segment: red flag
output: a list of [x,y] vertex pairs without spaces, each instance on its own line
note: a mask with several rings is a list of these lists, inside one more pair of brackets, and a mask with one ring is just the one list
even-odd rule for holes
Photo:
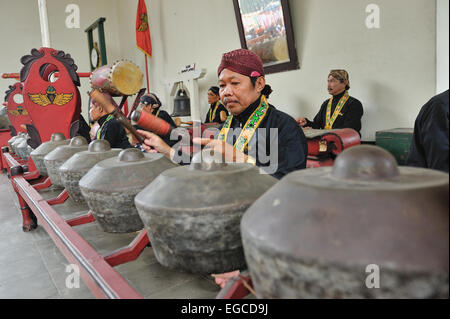
[[152,56],[152,49],[149,28],[148,19],[146,6],[144,0],[139,0],[136,19],[136,37],[137,47],[150,57]]

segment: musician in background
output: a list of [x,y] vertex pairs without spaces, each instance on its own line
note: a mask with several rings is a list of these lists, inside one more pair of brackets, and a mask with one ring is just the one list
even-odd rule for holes
[[[95,101],[95,99],[91,99],[91,103],[89,112],[91,117],[92,121],[97,121],[99,127],[94,136],[93,140],[100,139],[107,140],[112,148],[120,148],[124,149],[132,147],[129,141],[126,133],[123,127],[112,115],[108,114],[104,108]],[[102,94],[113,104],[117,107],[117,105],[112,98],[110,94],[103,92]]]
[[[140,100],[140,106],[142,111],[152,114],[168,123],[173,127],[177,127],[177,126],[171,116],[165,111],[161,109],[162,104],[161,102],[155,93],[149,93],[142,96]],[[178,142],[177,140],[173,141],[170,140],[170,137],[165,136],[161,136],[165,143],[171,146]],[[137,125],[134,125],[135,128],[143,130],[143,128]]]
[[353,97],[349,96],[348,91],[350,89],[348,73],[344,70],[331,70],[328,76],[328,93],[333,96],[324,102],[323,103],[319,111],[312,121],[304,117],[297,118],[297,123],[303,127],[309,127],[315,129],[333,129],[350,128],[356,130],[360,135],[361,125],[361,119],[363,115],[363,107],[360,101]]
[[446,91],[431,98],[421,109],[415,121],[414,128],[414,133],[408,156],[407,155],[406,165],[434,169],[449,173],[449,90]]
[[205,123],[224,123],[228,116],[228,112],[222,103],[220,99],[219,91],[219,87],[213,85],[208,91],[208,102],[210,105],[205,121]]

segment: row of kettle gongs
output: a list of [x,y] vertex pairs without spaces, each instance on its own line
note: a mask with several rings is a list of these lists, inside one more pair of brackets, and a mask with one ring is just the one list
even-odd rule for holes
[[[165,164],[159,173],[150,173],[152,181],[136,192],[136,187],[126,195],[126,187],[131,187],[146,174],[145,163],[136,174],[123,173],[119,179],[132,176],[133,182],[126,182],[114,193],[112,179],[152,154],[143,154],[136,150],[123,152],[120,160],[111,159],[97,169],[95,174],[87,175],[84,195],[91,195],[92,208],[108,207],[109,211],[115,207],[128,213],[112,216],[99,216],[107,231],[124,230],[143,221],[148,231],[157,260],[167,267],[202,273],[216,273],[245,268],[239,226],[243,236],[245,256],[258,296],[288,298],[340,296],[384,296],[405,296],[413,296],[419,292],[397,284],[386,285],[384,290],[367,290],[360,283],[361,271],[354,271],[364,265],[369,250],[374,251],[380,265],[394,278],[408,274],[417,280],[427,279],[428,291],[445,295],[436,279],[448,274],[448,258],[445,264],[445,244],[441,239],[448,238],[448,223],[441,221],[449,216],[442,213],[442,207],[448,207],[448,175],[431,170],[397,167],[396,163],[376,147],[361,146],[350,149],[336,161],[335,167],[300,171],[291,173],[278,183],[268,175],[262,175],[247,164],[223,164],[212,156],[205,161],[178,168],[160,154],[158,159]],[[428,208],[406,205],[402,198],[412,191],[420,193],[422,203],[437,203],[432,217],[433,231],[418,235],[416,229]],[[339,289],[338,279],[335,284],[314,277],[301,275],[307,269],[313,265],[318,274],[327,269],[338,274],[346,271],[354,274],[352,288]],[[393,246],[417,247],[426,242],[435,242],[434,249],[423,247],[419,256],[398,257],[393,250],[377,248],[387,246],[386,241]],[[370,221],[378,205],[367,205],[372,201],[378,204],[380,196],[385,196],[383,213],[392,215],[397,223],[392,224],[392,218],[379,218],[377,223]],[[129,226],[125,221],[135,196],[138,217]],[[403,209],[409,210],[417,219],[406,223],[401,219]],[[361,241],[362,236],[373,233],[366,229],[368,224],[377,230],[370,242]],[[396,233],[403,228],[406,240],[396,242],[392,229],[396,229]],[[254,194],[247,193],[256,185],[264,185]],[[323,200],[312,200],[316,197],[331,198],[332,205]],[[349,234],[349,230],[359,230],[341,238],[335,234]],[[107,194],[112,192],[120,197],[113,200]],[[301,225],[313,223],[301,233]],[[280,260],[284,260],[286,267],[280,267]],[[248,213],[241,223],[242,216],[248,208]],[[429,264],[420,264],[420,260],[428,260]],[[312,281],[314,289],[306,289]],[[255,176],[266,177],[255,181]],[[385,228],[390,224],[391,233]],[[444,229],[435,225],[447,225]],[[299,254],[299,246],[305,250]],[[363,162],[367,167],[358,167]],[[348,222],[358,223],[356,227]],[[353,211],[360,214],[355,217]],[[319,231],[325,228],[329,232]],[[340,245],[347,248],[338,249]],[[302,180],[310,181],[302,184]]]

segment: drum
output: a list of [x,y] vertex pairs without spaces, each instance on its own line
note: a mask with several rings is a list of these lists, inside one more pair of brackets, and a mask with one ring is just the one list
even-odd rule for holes
[[137,65],[130,61],[120,60],[111,65],[105,65],[96,69],[91,73],[90,80],[91,87],[102,92],[107,92],[114,96],[132,95],[137,93],[141,89],[143,80],[143,74]]

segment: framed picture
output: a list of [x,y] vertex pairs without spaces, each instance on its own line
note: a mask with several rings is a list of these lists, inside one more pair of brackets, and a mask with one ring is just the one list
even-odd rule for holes
[[257,54],[262,60],[266,74],[291,70],[298,69],[299,65],[295,45],[288,0],[233,0],[234,6],[240,38],[242,48],[251,50]]

